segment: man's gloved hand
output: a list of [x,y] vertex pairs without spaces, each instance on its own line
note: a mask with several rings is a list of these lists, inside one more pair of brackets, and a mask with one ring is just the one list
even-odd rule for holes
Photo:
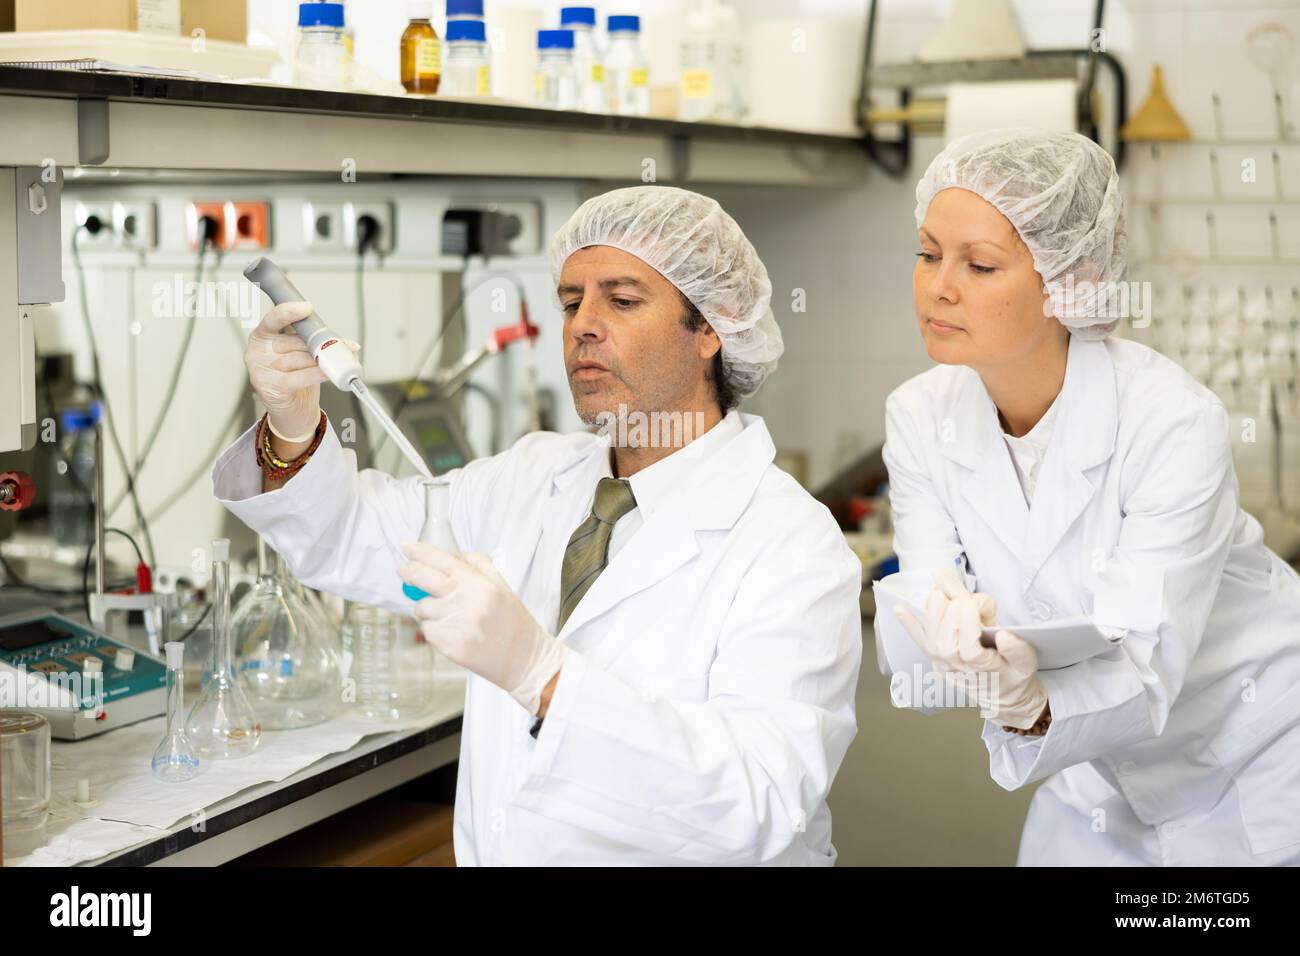
[[[312,314],[312,305],[305,302],[285,302],[270,309],[250,334],[246,345],[245,360],[251,385],[268,412],[272,433],[287,441],[306,441],[313,434],[320,420],[320,384],[328,380],[311,355],[306,345],[289,325]],[[348,342],[355,349],[360,347]]]
[[415,603],[414,610],[425,638],[448,658],[510,693],[533,716],[539,712],[543,688],[560,671],[567,648],[541,627],[484,554],[454,555],[431,544],[417,542],[401,545],[410,562],[398,569],[402,579],[431,595]]
[[934,662],[935,669],[964,689],[968,700],[974,699],[987,718],[1006,726],[1027,729],[1035,725],[1048,703],[1046,690],[1037,674],[1037,657],[1033,647],[1009,631],[999,629],[992,648],[981,643],[981,628],[996,625],[995,603],[989,595],[970,594],[954,568],[937,573],[935,585],[926,602],[926,618],[924,625],[903,607],[896,608],[896,615],[916,643]]

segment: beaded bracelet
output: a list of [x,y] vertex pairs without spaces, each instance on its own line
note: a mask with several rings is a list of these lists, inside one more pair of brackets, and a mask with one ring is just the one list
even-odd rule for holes
[[271,440],[271,431],[269,427],[269,415],[264,415],[260,421],[255,439],[256,461],[267,479],[271,481],[285,481],[292,477],[305,466],[322,441],[328,425],[326,414],[322,411],[321,416],[309,447],[300,455],[291,461],[286,461],[275,455]]
[[1050,707],[1045,707],[1044,711],[1032,726],[1024,729],[1004,726],[1002,729],[1017,735],[1028,736],[1044,736],[1051,724],[1052,718]]

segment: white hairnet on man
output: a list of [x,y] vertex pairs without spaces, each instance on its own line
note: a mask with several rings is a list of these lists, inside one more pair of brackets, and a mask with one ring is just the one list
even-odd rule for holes
[[720,337],[723,366],[732,390],[742,399],[754,394],[776,366],[783,349],[783,339],[770,307],[772,287],[762,260],[733,218],[712,198],[674,187],[649,185],[612,190],[585,201],[550,242],[552,277],[558,282],[566,260],[578,249],[598,245],[613,246],[637,257],[665,276],[698,311]]
[[1003,129],[971,134],[954,140],[932,162],[916,188],[916,223],[920,228],[932,199],[943,189],[958,187],[979,195],[1002,213],[1011,223],[1031,253],[1035,267],[1050,294],[1053,315],[1074,333],[1086,339],[1102,339],[1115,330],[1118,320],[1111,314],[1105,294],[1092,294],[1097,287],[1112,287],[1123,279],[1126,267],[1127,237],[1119,178],[1112,158],[1098,143],[1079,134],[1031,129]]

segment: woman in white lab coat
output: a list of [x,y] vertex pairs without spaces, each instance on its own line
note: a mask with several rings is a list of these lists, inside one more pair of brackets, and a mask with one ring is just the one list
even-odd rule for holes
[[[1076,134],[1004,129],[957,139],[935,159],[916,189],[920,250],[914,278],[915,309],[928,353],[940,365],[906,382],[888,398],[886,453],[901,570],[938,573],[923,622],[903,614],[880,627],[905,626],[937,666],[976,691],[993,778],[1008,790],[1047,778],[1032,800],[1020,847],[1020,864],[1097,865],[1300,864],[1300,576],[1263,545],[1260,524],[1240,509],[1229,438],[1233,424],[1218,399],[1167,358],[1139,344],[1109,337],[1122,320],[1125,243],[1124,215],[1114,163],[1098,145]],[[1118,642],[1114,650],[1068,667],[1038,673],[1034,649],[1014,635],[1015,625],[1082,616]],[[995,618],[1003,628],[991,649],[978,633]],[[970,578],[953,572],[963,559]]]

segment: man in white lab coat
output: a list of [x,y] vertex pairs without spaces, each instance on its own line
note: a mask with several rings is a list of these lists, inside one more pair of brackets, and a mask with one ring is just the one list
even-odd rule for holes
[[[287,325],[308,312],[298,303],[273,308],[250,338],[246,364],[268,415],[221,456],[214,469],[215,496],[281,553],[301,581],[358,600],[416,614],[429,641],[469,671],[455,813],[456,860],[463,864],[833,864],[827,792],[855,731],[854,696],[861,653],[858,603],[861,569],[827,511],[773,464],[774,446],[762,420],[733,407],[759,387],[782,351],[766,269],[734,221],[712,200],[683,190],[653,186],[616,190],[587,201],[551,242],[552,265],[563,315],[564,353],[576,410],[602,434],[529,434],[508,451],[458,470],[431,496],[419,482],[357,469],[319,410],[320,372]],[[413,604],[400,591],[403,580],[430,595]],[[460,555],[426,542],[453,542]]]

